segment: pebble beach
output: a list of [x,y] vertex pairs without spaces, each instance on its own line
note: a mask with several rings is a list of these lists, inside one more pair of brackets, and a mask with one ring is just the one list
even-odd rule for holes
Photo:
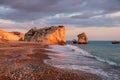
[[48,45],[44,45],[39,43],[35,43],[29,42],[31,43],[25,42],[7,42],[5,43],[0,43],[0,80],[102,80],[101,78],[96,75],[88,73],[81,71],[72,71],[68,70],[60,69],[44,63],[44,60],[49,59],[50,59],[47,54],[54,53],[51,51],[45,49],[49,47]]

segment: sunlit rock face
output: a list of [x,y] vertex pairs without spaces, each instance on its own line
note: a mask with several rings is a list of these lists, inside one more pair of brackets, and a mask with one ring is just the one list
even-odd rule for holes
[[29,30],[25,35],[25,39],[23,40],[27,41],[34,42],[39,42],[45,44],[58,44],[62,45],[66,44],[66,30],[64,26],[52,26],[50,27],[49,27],[38,29],[35,27]]
[[19,37],[19,41],[23,41],[24,39],[24,34],[19,32],[9,32],[11,33],[18,36]]
[[88,44],[88,38],[86,34],[84,33],[82,33],[78,35],[78,44]]
[[21,38],[20,37],[10,32],[5,31],[1,30],[0,31],[0,42],[13,41],[17,41]]

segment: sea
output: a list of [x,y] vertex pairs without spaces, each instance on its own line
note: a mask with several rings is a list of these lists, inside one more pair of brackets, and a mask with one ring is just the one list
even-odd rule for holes
[[96,75],[102,78],[102,80],[120,80],[120,44],[112,44],[111,41],[89,41],[89,44],[73,44],[72,41],[67,41],[67,45],[61,46],[57,45],[53,45],[49,46],[49,50],[53,51],[55,53],[49,54],[48,54],[51,59],[45,60],[45,63],[49,64],[55,67],[69,70],[82,71],[89,73],[95,74]]

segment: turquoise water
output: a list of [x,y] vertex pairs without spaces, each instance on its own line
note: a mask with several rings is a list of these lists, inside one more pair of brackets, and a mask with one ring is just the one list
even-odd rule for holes
[[78,44],[74,44],[70,41],[67,42],[67,43],[78,47],[83,49],[95,56],[97,56],[104,60],[107,60],[115,63],[120,66],[120,44],[111,44],[111,41],[90,41],[89,44],[84,45],[80,44],[82,45]]
[[48,46],[51,48],[48,48],[52,51],[56,52],[57,53],[48,54],[51,59],[44,61],[48,64],[52,65],[52,66],[64,69],[68,69],[78,71],[83,71],[97,75],[103,79],[101,80],[120,80],[120,44],[111,44],[111,42],[109,41],[90,41],[89,44],[83,44],[85,45],[79,44],[74,44],[70,41],[67,41],[67,45],[63,46],[55,45]]

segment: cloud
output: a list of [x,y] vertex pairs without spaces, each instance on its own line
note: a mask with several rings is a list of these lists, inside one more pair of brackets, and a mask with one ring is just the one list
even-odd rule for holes
[[[119,18],[120,14],[119,13],[120,9],[119,4],[120,4],[120,0],[0,0],[0,19],[7,20],[15,22],[15,24],[13,25],[26,26],[26,24],[35,25],[38,24],[43,25],[72,25],[80,27],[99,26],[97,27],[106,26],[117,26],[119,25],[120,17]],[[25,24],[23,24],[24,22]]]
[[49,24],[56,25],[70,25],[78,27],[91,27],[89,26],[98,27],[107,27],[120,26],[120,16],[116,15],[118,17],[112,17],[110,16],[116,13],[110,13],[112,14],[98,15],[93,15],[85,16],[85,17],[81,15],[74,15],[74,17],[69,15],[65,16],[67,15],[64,15],[60,16],[60,15],[56,17],[54,15],[54,18],[49,18],[47,19],[46,17],[45,22],[45,23],[51,25]]
[[0,23],[3,24],[14,24],[15,22],[8,20],[6,20],[0,19]]

